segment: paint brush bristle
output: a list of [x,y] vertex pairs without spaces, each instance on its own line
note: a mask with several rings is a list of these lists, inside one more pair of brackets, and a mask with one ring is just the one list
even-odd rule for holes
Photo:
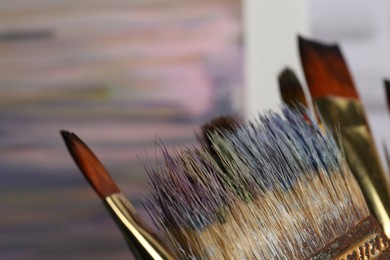
[[305,107],[307,109],[308,105],[304,91],[302,86],[295,74],[293,70],[289,68],[285,68],[279,75],[278,78],[280,94],[284,103],[286,103],[289,107],[294,108]]
[[119,189],[105,168],[95,155],[81,139],[74,133],[63,130],[60,132],[71,155],[77,165],[85,177],[100,197],[103,199],[108,196],[115,193],[120,193]]
[[343,156],[330,135],[322,132],[314,122],[307,123],[303,115],[284,108],[282,115],[271,112],[260,116],[256,120],[240,125],[233,131],[220,131],[208,134],[213,151],[205,147],[197,148],[188,148],[180,152],[169,153],[162,148],[163,161],[158,167],[149,171],[152,193],[150,201],[145,204],[150,214],[161,229],[164,235],[181,257],[195,259],[304,259],[311,256],[337,238],[344,234],[369,215],[368,209],[358,185],[346,164]]
[[326,44],[315,41],[313,41],[299,37],[299,48],[302,65],[306,77],[306,81],[312,97],[313,99],[329,95],[344,97],[349,98],[359,99],[359,96],[345,60],[338,45],[334,44],[335,45]]

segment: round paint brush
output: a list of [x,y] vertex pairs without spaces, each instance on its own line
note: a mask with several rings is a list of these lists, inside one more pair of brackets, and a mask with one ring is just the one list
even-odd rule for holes
[[278,76],[279,88],[280,94],[283,101],[285,103],[291,108],[308,108],[308,103],[302,86],[295,74],[293,70],[289,68],[285,68]]
[[158,237],[139,217],[134,208],[121,192],[103,165],[95,155],[81,139],[73,133],[62,130],[61,134],[69,151],[75,162],[87,180],[102,200],[126,238],[130,248],[136,259],[175,259],[173,255],[163,244]]

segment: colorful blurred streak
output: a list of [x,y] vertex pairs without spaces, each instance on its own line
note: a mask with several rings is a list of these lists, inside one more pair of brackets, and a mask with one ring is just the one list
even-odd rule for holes
[[0,230],[0,259],[108,259],[128,259],[130,254],[121,235],[91,189],[73,164],[58,133],[61,128],[75,131],[95,150],[124,191],[142,213],[139,196],[147,187],[143,165],[155,156],[156,140],[160,137],[169,148],[184,141],[192,144],[194,132],[201,123],[216,115],[234,113],[241,108],[242,62],[240,0],[163,1],[85,0],[70,3],[64,0],[48,1],[13,0],[0,2],[0,194],[1,213]]

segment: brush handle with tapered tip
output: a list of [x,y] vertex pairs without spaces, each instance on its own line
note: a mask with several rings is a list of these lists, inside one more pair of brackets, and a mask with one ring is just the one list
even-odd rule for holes
[[175,259],[173,255],[158,238],[151,229],[147,227],[139,217],[135,210],[128,200],[121,194],[119,189],[103,165],[92,151],[78,136],[73,133],[63,130],[61,134],[70,153],[75,162],[87,180],[91,185],[102,200],[125,236],[130,247],[136,259]]

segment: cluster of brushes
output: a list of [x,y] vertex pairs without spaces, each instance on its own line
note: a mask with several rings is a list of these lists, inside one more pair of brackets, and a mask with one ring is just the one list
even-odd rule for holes
[[332,241],[344,234],[368,216],[369,212],[357,183],[347,166],[343,157],[332,138],[322,132],[314,122],[309,125],[300,114],[284,109],[284,116],[270,112],[253,121],[236,127],[235,131],[216,130],[207,134],[208,146],[200,148],[190,148],[172,155],[163,150],[164,162],[149,173],[152,186],[153,201],[150,205],[151,216],[156,220],[178,255],[192,259],[306,259],[317,254]]
[[[363,104],[361,100],[346,62],[338,45],[334,44],[326,44],[299,37],[299,49],[304,73],[317,118],[321,125],[324,124],[329,128],[344,151],[346,159],[351,170],[358,181],[370,209],[381,224],[386,235],[390,237],[390,182],[389,170],[385,171],[381,163]],[[279,77],[280,88],[282,99],[291,106],[295,107],[299,104],[307,108],[308,103],[302,86],[292,71],[287,68]],[[388,159],[388,165],[390,165],[390,159]],[[387,150],[385,145],[385,154]]]
[[[281,85],[289,85],[289,91],[282,91],[283,98],[292,109],[283,106],[280,113],[267,112],[250,121],[234,117],[220,118],[203,127],[199,145],[171,152],[161,146],[162,159],[156,166],[147,168],[152,192],[145,206],[160,232],[157,236],[139,217],[132,206],[124,197],[101,163],[93,153],[75,134],[65,131],[61,132],[72,156],[83,173],[102,199],[128,240],[131,250],[137,259],[359,259],[388,259],[390,255],[390,244],[383,230],[388,222],[386,187],[380,186],[378,177],[380,172],[373,172],[377,177],[370,176],[364,164],[351,165],[351,160],[360,154],[353,153],[357,146],[350,147],[336,139],[310,116],[304,94],[296,78],[288,71],[280,77]],[[340,89],[340,83],[347,82],[336,78],[334,82],[324,79],[316,82],[312,74],[307,81],[312,85],[326,83]],[[326,67],[317,62],[308,67],[316,69],[319,75],[325,75]],[[346,129],[357,126],[361,123],[367,128],[363,115],[351,122]],[[309,46],[309,54],[316,57],[319,45]],[[337,63],[337,49],[335,57],[326,60]],[[338,123],[330,124],[331,129]],[[341,131],[341,139],[345,137]],[[342,67],[337,70],[344,72]]]

